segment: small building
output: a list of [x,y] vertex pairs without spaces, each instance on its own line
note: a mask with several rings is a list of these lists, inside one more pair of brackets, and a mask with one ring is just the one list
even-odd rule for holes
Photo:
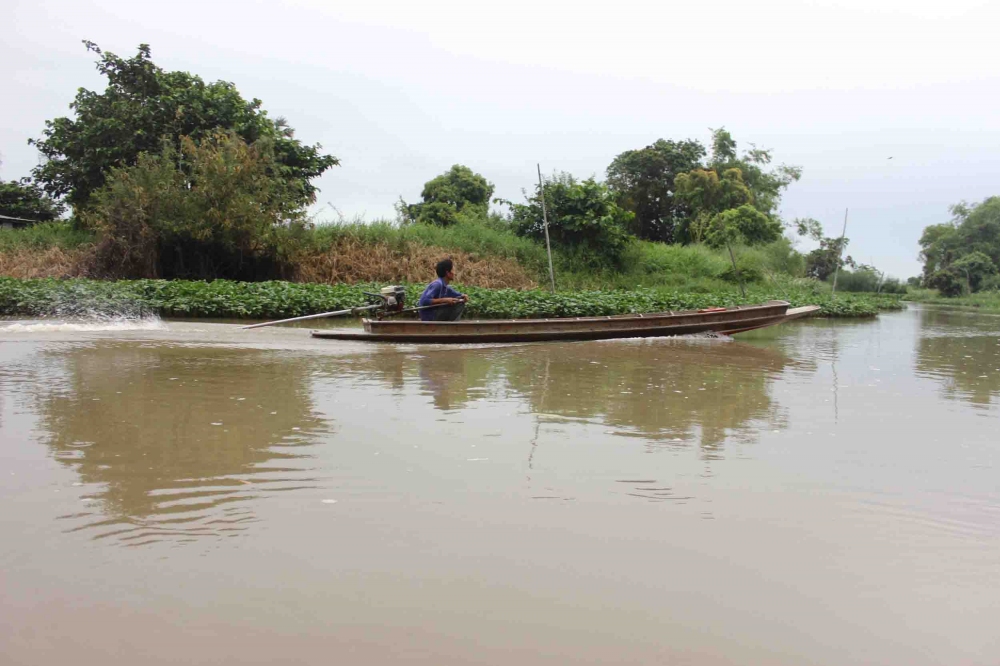
[[37,223],[37,220],[32,220],[8,216],[0,214],[0,229],[5,229],[22,228]]

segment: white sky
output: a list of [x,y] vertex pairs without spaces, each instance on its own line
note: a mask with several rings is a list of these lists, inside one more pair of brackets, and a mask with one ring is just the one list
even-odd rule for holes
[[1000,0],[819,1],[610,2],[347,2],[311,0],[165,2],[4,0],[0,50],[0,179],[26,176],[39,158],[26,139],[40,136],[45,120],[65,114],[77,88],[104,89],[82,38],[123,56],[132,56],[139,43],[150,43],[157,65],[234,82],[245,97],[258,97],[272,116],[286,116],[303,142],[318,142],[343,162],[319,180],[321,206],[329,202],[347,216],[388,217],[398,196],[417,201],[423,183],[455,163],[464,163],[496,183],[498,196],[518,200],[535,179],[535,166],[599,178],[616,154],[664,138],[709,140],[709,128],[726,126],[743,147],[751,142],[773,150],[776,162],[803,166],[803,179],[788,190],[781,209],[785,218],[815,216],[835,236],[849,206],[850,253],[904,278],[919,272],[917,240],[924,226],[947,220],[949,204],[1000,194],[1000,58],[996,49]]

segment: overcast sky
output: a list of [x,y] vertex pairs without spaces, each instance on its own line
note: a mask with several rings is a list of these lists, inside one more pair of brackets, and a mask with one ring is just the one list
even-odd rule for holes
[[1000,57],[997,48],[1000,2],[975,0],[905,0],[649,2],[481,2],[288,0],[227,2],[178,0],[170,2],[4,0],[0,52],[0,179],[25,177],[39,158],[26,139],[40,136],[45,120],[66,114],[77,87],[101,90],[105,85],[80,41],[86,38],[121,56],[133,56],[138,43],[149,43],[157,65],[233,82],[246,98],[258,97],[272,116],[286,116],[302,141],[321,144],[342,162],[319,180],[321,205],[330,204],[347,216],[390,217],[397,197],[417,201],[423,183],[456,163],[466,164],[495,183],[498,196],[517,200],[536,178],[535,166],[601,178],[614,155],[664,138],[709,140],[709,128],[725,126],[744,148],[750,143],[772,149],[776,162],[802,166],[803,178],[788,189],[781,208],[784,218],[817,217],[830,235],[837,235],[848,207],[850,254],[902,278],[919,272],[917,241],[924,226],[948,220],[948,205],[1000,194]]

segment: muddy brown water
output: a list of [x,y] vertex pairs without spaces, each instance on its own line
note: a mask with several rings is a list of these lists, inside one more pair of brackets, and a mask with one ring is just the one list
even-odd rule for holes
[[1000,652],[1000,316],[913,307],[866,322],[808,321],[728,339],[695,338],[455,347],[383,345],[312,340],[302,328],[241,331],[233,323],[0,321],[0,662],[15,664],[274,664],[607,664],[997,664]]

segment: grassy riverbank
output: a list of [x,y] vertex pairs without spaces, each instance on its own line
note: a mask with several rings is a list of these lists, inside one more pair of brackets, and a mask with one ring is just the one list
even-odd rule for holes
[[936,289],[915,289],[911,288],[903,299],[907,301],[947,306],[973,308],[993,312],[1000,312],[1000,291],[991,291],[953,297],[943,297]]
[[[364,292],[378,288],[372,284],[332,285],[271,281],[252,283],[217,280],[212,282],[149,280],[115,281],[0,278],[0,316],[33,317],[156,313],[165,316],[262,319],[290,317],[351,307],[365,303]],[[458,286],[470,295],[468,317],[506,318],[609,315],[757,303],[772,299],[786,299],[794,305],[821,304],[821,315],[833,317],[864,317],[904,307],[896,297],[844,293],[833,300],[829,294],[801,285],[789,284],[782,288],[752,287],[744,300],[736,288],[706,293],[692,293],[663,288],[639,288],[628,290],[557,292],[466,287]],[[408,285],[408,301],[415,304],[423,285]]]

